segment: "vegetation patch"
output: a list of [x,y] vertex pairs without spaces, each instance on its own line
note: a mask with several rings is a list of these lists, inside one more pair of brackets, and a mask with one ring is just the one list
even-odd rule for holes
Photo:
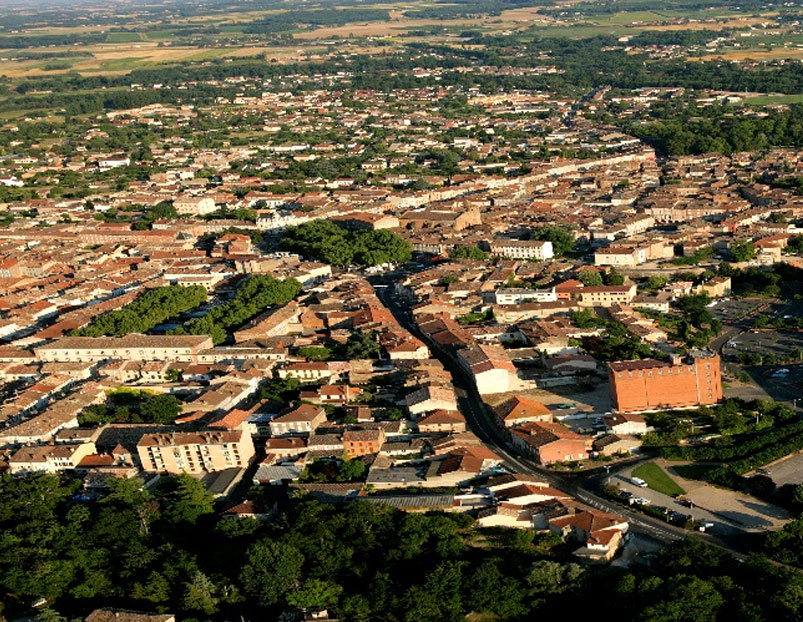
[[639,466],[633,470],[633,476],[643,479],[647,483],[648,487],[658,492],[671,496],[675,496],[685,494],[685,490],[678,485],[660,466],[652,462],[648,462]]

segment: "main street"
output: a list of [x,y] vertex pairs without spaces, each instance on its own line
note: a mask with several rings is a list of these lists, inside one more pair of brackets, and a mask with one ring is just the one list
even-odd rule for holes
[[[493,422],[468,372],[458,364],[454,357],[420,332],[412,318],[409,309],[401,304],[399,298],[393,294],[392,285],[383,279],[382,286],[376,288],[377,294],[402,326],[427,343],[434,355],[451,373],[459,396],[458,405],[473,433],[502,457],[506,467],[515,472],[533,475],[555,487],[572,495],[584,503],[599,510],[620,515],[628,519],[633,531],[667,544],[681,540],[689,535],[688,531],[614,503],[592,492],[587,486],[597,478],[598,472],[582,477],[555,472],[511,451],[503,435]],[[708,534],[699,534],[710,544],[724,551],[743,562],[747,556],[734,550]]]

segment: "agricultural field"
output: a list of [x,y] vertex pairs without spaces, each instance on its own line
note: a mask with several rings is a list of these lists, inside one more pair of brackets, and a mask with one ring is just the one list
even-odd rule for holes
[[[803,57],[803,49],[797,47],[803,36],[780,20],[778,11],[746,14],[733,8],[677,10],[626,10],[610,13],[587,13],[571,10],[556,12],[550,4],[512,2],[508,4],[481,3],[475,15],[467,5],[415,0],[366,5],[359,8],[314,4],[303,9],[276,2],[277,9],[244,10],[238,5],[208,14],[191,10],[184,16],[133,10],[124,19],[106,20],[100,15],[93,24],[86,24],[79,8],[74,19],[67,17],[47,27],[33,20],[29,27],[9,29],[0,24],[0,73],[11,80],[76,73],[83,75],[121,75],[131,71],[188,62],[200,62],[219,58],[262,57],[268,62],[293,62],[324,53],[374,53],[379,40],[384,51],[413,42],[437,42],[454,46],[465,44],[465,32],[512,36],[524,42],[539,38],[582,39],[601,36],[624,38],[647,32],[715,31],[750,31],[751,37],[736,45],[727,45],[689,55],[700,60],[769,60]],[[44,49],[48,52],[40,55],[33,52]]]

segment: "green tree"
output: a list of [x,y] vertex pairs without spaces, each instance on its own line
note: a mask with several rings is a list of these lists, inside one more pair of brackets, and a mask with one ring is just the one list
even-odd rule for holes
[[183,473],[176,476],[163,477],[158,484],[154,492],[156,497],[161,502],[161,517],[172,523],[195,523],[201,516],[213,513],[213,497],[206,489],[201,481],[187,474]]
[[149,395],[141,404],[140,409],[142,417],[145,422],[149,422],[163,424],[170,424],[174,422],[181,410],[181,404],[175,396],[165,394]]
[[625,281],[625,277],[612,267],[603,276],[603,278],[605,285],[615,286],[619,286],[624,285]]
[[756,249],[754,244],[750,241],[742,241],[737,241],[731,244],[729,250],[734,261],[738,263],[750,261],[756,257]]
[[295,548],[287,544],[270,540],[262,540],[255,543],[247,549],[245,562],[239,575],[246,592],[254,598],[260,605],[269,606],[282,602],[288,593],[299,587],[301,581],[304,556]]
[[449,253],[449,257],[456,259],[463,259],[484,260],[488,258],[488,254],[475,246],[469,246],[457,245]]
[[345,349],[345,360],[372,359],[378,359],[380,354],[381,349],[379,343],[377,342],[375,333],[354,331],[350,335],[347,341]]
[[561,226],[548,224],[538,227],[533,233],[533,238],[537,240],[548,241],[552,241],[554,254],[559,257],[564,255],[573,251],[575,246],[574,238],[570,231]]
[[333,582],[319,579],[309,579],[303,583],[301,587],[287,596],[287,602],[292,605],[305,609],[318,608],[331,608],[336,605],[343,590],[340,586]]
[[588,287],[597,286],[603,286],[603,279],[601,274],[595,270],[585,269],[578,272],[578,278],[584,285]]
[[202,613],[206,615],[211,615],[217,612],[219,600],[216,595],[217,589],[214,583],[202,572],[198,571],[193,576],[191,580],[187,582],[182,600],[182,606],[188,610]]
[[330,359],[332,355],[331,349],[321,346],[306,346],[299,348],[298,353],[299,355],[313,361],[325,361]]

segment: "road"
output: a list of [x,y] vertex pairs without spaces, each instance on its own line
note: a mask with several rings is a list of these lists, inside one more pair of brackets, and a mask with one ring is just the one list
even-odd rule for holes
[[[589,490],[587,478],[585,482],[586,486],[581,486],[576,477],[568,474],[560,474],[547,469],[525,457],[513,453],[509,448],[504,437],[492,421],[471,377],[456,361],[452,356],[422,334],[412,320],[409,310],[400,304],[398,299],[392,295],[390,287],[377,288],[377,294],[403,327],[427,343],[436,358],[451,372],[459,395],[458,405],[473,433],[502,457],[505,465],[513,471],[537,476],[551,485],[570,494],[586,504],[601,511],[620,515],[628,519],[632,530],[665,544],[681,540],[690,535],[688,531],[610,501]],[[708,543],[725,551],[743,562],[747,556],[732,549],[708,534],[700,534]]]

